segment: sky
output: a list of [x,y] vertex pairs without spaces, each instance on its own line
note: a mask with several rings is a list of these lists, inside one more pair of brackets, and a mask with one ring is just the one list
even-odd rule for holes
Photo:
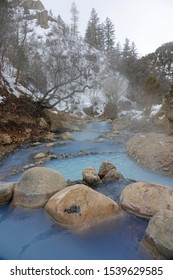
[[[92,8],[95,8],[101,23],[105,21],[106,17],[110,18],[114,25],[115,31],[116,43],[119,42],[123,46],[126,38],[135,43],[139,56],[145,55],[154,51],[163,44],[168,42],[173,41],[173,0],[75,0],[79,14],[79,30],[82,36],[84,35],[91,12]],[[41,0],[47,10],[52,10],[54,16],[60,15],[65,22],[69,24],[70,22],[71,15],[70,11],[73,0]]]

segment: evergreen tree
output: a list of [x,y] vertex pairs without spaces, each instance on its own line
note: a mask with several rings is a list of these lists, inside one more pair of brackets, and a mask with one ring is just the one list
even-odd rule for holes
[[107,17],[104,25],[104,41],[105,51],[108,53],[112,51],[113,51],[115,42],[114,39],[115,41],[115,36],[114,32],[115,34],[114,26],[111,20]]
[[122,57],[124,61],[126,61],[130,58],[131,54],[130,40],[127,38],[126,37],[125,41],[122,53]]
[[71,16],[72,14],[71,20],[72,24],[71,22],[71,31],[72,35],[76,36],[78,33],[78,26],[79,14],[79,10],[78,12],[77,7],[75,3],[76,2],[73,2],[71,8]]
[[85,35],[85,39],[86,43],[87,43],[93,47],[97,49],[102,49],[103,45],[103,32],[104,32],[98,16],[96,10],[93,8],[91,12],[90,20],[89,20],[86,31]]
[[130,45],[130,41],[127,37],[125,40],[125,43],[122,52],[122,71],[125,76],[129,79],[131,79],[131,77],[135,72],[137,57],[136,48],[134,42],[131,44]]
[[68,25],[64,22],[60,15],[59,14],[56,20],[57,24],[56,27],[54,24],[52,30],[52,31],[60,35],[65,37],[69,35],[69,29]]

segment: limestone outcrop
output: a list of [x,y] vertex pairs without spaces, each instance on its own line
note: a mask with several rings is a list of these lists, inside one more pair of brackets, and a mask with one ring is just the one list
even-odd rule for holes
[[167,210],[161,210],[153,216],[149,222],[148,226],[146,230],[143,242],[146,246],[150,250],[155,254],[157,258],[162,258],[162,256],[167,259],[173,259],[173,211]]
[[66,182],[63,175],[57,171],[54,170],[49,168],[39,167],[34,167],[24,172],[24,173],[19,181],[16,186],[14,192],[12,203],[17,206],[25,207],[30,208],[37,208],[44,207],[46,203],[49,199],[52,196],[57,192],[61,190],[66,187]]
[[84,227],[84,228],[97,223],[101,222],[105,219],[107,219],[113,216],[121,213],[121,209],[118,204],[111,199],[100,193],[95,191],[92,189],[82,184],[72,186],[68,187],[61,191],[57,193],[52,197],[50,198],[45,207],[45,209],[50,216],[58,223],[63,226],[70,228],[80,229]]
[[139,163],[144,166],[155,171],[158,171],[168,175],[172,175],[173,173],[173,137],[169,135],[151,132],[152,133],[147,133],[137,134],[129,140],[126,144],[127,151],[129,155]]
[[138,216],[149,219],[150,218],[156,214],[159,210],[172,210],[173,212],[173,189],[163,185],[140,182],[139,182],[128,185],[121,193],[120,200],[121,207],[129,211]]

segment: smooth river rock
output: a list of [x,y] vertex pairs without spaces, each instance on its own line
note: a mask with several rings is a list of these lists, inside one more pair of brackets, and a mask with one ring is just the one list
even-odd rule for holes
[[163,256],[167,259],[173,259],[173,211],[167,210],[162,210],[158,212],[150,219],[150,220],[147,228],[145,234],[143,241],[144,245],[152,251],[156,256],[156,257],[161,258],[161,256]]
[[12,198],[14,189],[16,184],[14,183],[10,183],[0,182],[0,205],[6,204],[6,203],[10,202],[10,201]]
[[82,184],[78,184],[73,186],[68,187],[61,191],[57,193],[52,197],[49,200],[45,207],[45,209],[50,216],[53,217],[56,222],[66,227],[78,229],[87,227],[93,224],[98,223],[117,214],[121,214],[121,209],[117,203],[111,199],[100,193]]
[[173,189],[166,186],[152,183],[137,182],[129,185],[125,187],[121,194],[120,199],[120,203],[123,208],[129,211],[138,216],[146,218],[150,218],[160,210],[173,210]]
[[104,161],[101,165],[99,169],[99,170],[98,174],[101,179],[111,170],[113,169],[116,170],[116,168],[111,162],[107,160],[108,161]]
[[57,171],[54,170],[49,168],[39,167],[34,167],[24,172],[23,176],[21,178],[15,188],[12,203],[17,206],[19,206],[31,208],[37,208],[44,207],[46,203],[49,199],[52,196],[57,192],[61,190],[66,186],[66,182],[63,175]]
[[122,174],[121,174],[114,169],[112,169],[103,177],[102,181],[105,182],[114,180],[118,180],[123,177]]
[[93,167],[87,167],[89,168],[85,168],[82,172],[83,180],[90,185],[97,185],[101,183],[101,179],[100,178]]
[[142,133],[137,134],[129,140],[126,144],[127,151],[129,155],[139,163],[144,166],[150,169],[158,171],[168,175],[172,175],[173,173],[173,137],[169,135],[158,133],[151,132],[151,133]]

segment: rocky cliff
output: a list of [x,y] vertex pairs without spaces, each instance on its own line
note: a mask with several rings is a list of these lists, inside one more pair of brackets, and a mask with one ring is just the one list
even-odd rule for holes
[[[48,15],[48,11],[46,10],[44,6],[40,0],[26,0],[21,3],[21,7],[23,8],[26,15],[27,19],[30,19],[30,15],[31,16],[33,20],[34,17],[37,21],[37,25],[40,25],[42,28],[47,29],[49,26],[49,20],[53,21],[52,20],[52,18]],[[34,13],[33,13],[34,10],[36,12]],[[32,12],[31,14],[30,11],[32,11]]]

